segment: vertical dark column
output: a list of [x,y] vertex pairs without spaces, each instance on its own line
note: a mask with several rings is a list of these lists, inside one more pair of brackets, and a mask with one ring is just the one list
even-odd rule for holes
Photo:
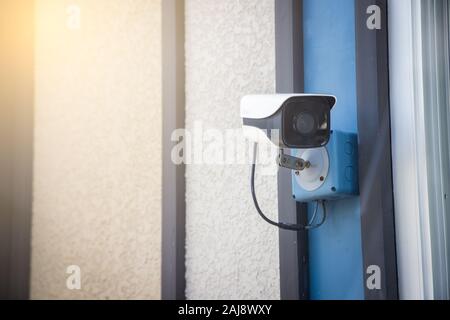
[[[362,235],[365,297],[370,300],[387,299],[398,299],[396,256],[394,218],[390,123],[389,86],[387,0],[355,0],[356,16],[356,52],[359,142],[359,171],[360,182]],[[381,29],[369,29],[366,22],[372,14],[367,12],[371,5],[377,5],[381,10]],[[381,268],[381,289],[367,287],[367,281],[372,274],[376,276],[373,266]]]
[[[276,54],[276,73],[277,93],[302,93],[304,89],[303,58],[303,17],[301,0],[275,0]],[[297,232],[280,230],[279,236],[281,300],[299,300],[308,299],[308,254],[307,231]],[[286,169],[280,169],[278,176],[278,198],[279,220],[284,222],[306,224],[307,210],[306,205],[297,203],[292,197],[292,184],[291,171]]]
[[[8,98],[4,84],[6,83],[6,70],[2,68],[5,66],[4,55],[0,51],[0,143],[0,299],[3,300],[9,298],[9,286],[11,243],[11,229],[12,207],[12,157],[12,110],[6,102]],[[4,4],[0,4],[0,19],[7,13],[4,11]],[[7,44],[3,38],[0,38],[0,47],[4,48]]]
[[33,136],[34,71],[34,0],[1,0],[0,5],[0,155],[0,299],[28,299],[30,282],[30,263],[32,199]]
[[175,165],[171,159],[171,150],[175,143],[170,140],[173,130],[185,127],[185,86],[184,51],[184,0],[163,0],[162,5],[162,38],[163,50],[162,54],[163,98],[163,179],[162,214],[162,299],[175,300],[185,300],[185,171],[185,167],[181,165]]

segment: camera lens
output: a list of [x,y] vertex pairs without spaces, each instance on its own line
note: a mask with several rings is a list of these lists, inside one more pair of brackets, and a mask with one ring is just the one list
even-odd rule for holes
[[307,136],[311,135],[315,133],[317,127],[315,117],[311,114],[306,112],[302,112],[297,115],[294,120],[294,130],[298,132],[299,134]]

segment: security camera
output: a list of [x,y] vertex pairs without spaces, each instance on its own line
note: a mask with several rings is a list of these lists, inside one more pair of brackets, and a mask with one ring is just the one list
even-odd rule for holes
[[[317,200],[317,205],[313,217],[307,224],[303,225],[278,222],[273,221],[266,216],[261,209],[257,200],[255,188],[255,173],[258,142],[261,138],[265,139],[269,138],[280,150],[278,161],[279,166],[285,168],[293,170],[299,175],[305,171],[306,180],[318,174],[320,183],[324,182],[328,167],[326,166],[328,154],[324,147],[329,143],[331,134],[330,125],[331,110],[336,103],[336,97],[329,95],[307,94],[277,94],[273,95],[253,95],[245,96],[241,101],[241,115],[245,129],[252,132],[251,138],[255,139],[251,177],[251,191],[253,200],[258,213],[266,222],[282,229],[295,231],[315,229],[325,224],[327,214],[324,200]],[[310,152],[299,157],[284,153],[284,148],[291,149],[299,149]],[[316,218],[319,205],[323,208],[322,220],[316,224]],[[279,134],[274,136],[273,131]]]
[[252,127],[260,129],[264,131],[269,139],[273,138],[271,135],[272,130],[278,130],[278,141],[273,141],[279,148],[300,149],[304,149],[319,148],[325,146],[328,142],[330,138],[330,118],[331,110],[336,103],[336,97],[330,95],[308,94],[276,94],[272,95],[248,95],[241,99],[241,115],[244,127]]

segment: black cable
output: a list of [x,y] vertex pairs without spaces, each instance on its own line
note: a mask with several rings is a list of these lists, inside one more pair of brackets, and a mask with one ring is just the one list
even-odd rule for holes
[[[325,223],[327,215],[325,201],[318,201],[316,209],[312,219],[311,218],[310,224],[306,225],[295,224],[291,224],[273,221],[266,216],[262,211],[257,200],[255,188],[255,179],[256,165],[257,149],[257,145],[255,142],[254,147],[253,160],[251,174],[251,191],[254,204],[257,211],[263,220],[272,225],[277,227],[281,229],[292,231],[300,231],[309,230],[317,228],[321,226]],[[317,213],[319,202],[322,206],[323,210],[323,216],[322,220],[319,224],[315,225],[310,225],[315,219]]]

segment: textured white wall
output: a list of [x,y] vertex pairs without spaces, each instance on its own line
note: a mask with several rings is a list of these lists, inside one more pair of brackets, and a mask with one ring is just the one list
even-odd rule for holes
[[[36,54],[34,208],[32,244],[32,298],[91,298],[95,299],[160,298],[161,132],[161,27],[160,0],[38,0],[36,4]],[[69,291],[66,287],[66,268],[70,265],[79,265],[82,270],[82,291]],[[67,29],[67,7],[71,3],[81,8],[81,30]]]
[[[248,165],[230,165],[224,166],[190,165],[187,169],[187,298],[192,299],[279,299],[279,275],[278,230],[259,219],[252,203],[249,186],[250,169]],[[204,130],[209,128],[224,129],[240,128],[239,101],[243,95],[251,93],[271,93],[275,91],[274,0],[186,0],[186,55],[187,129],[193,130],[196,121],[202,121]],[[259,179],[257,187],[262,207],[276,218],[277,204],[276,175]]]

